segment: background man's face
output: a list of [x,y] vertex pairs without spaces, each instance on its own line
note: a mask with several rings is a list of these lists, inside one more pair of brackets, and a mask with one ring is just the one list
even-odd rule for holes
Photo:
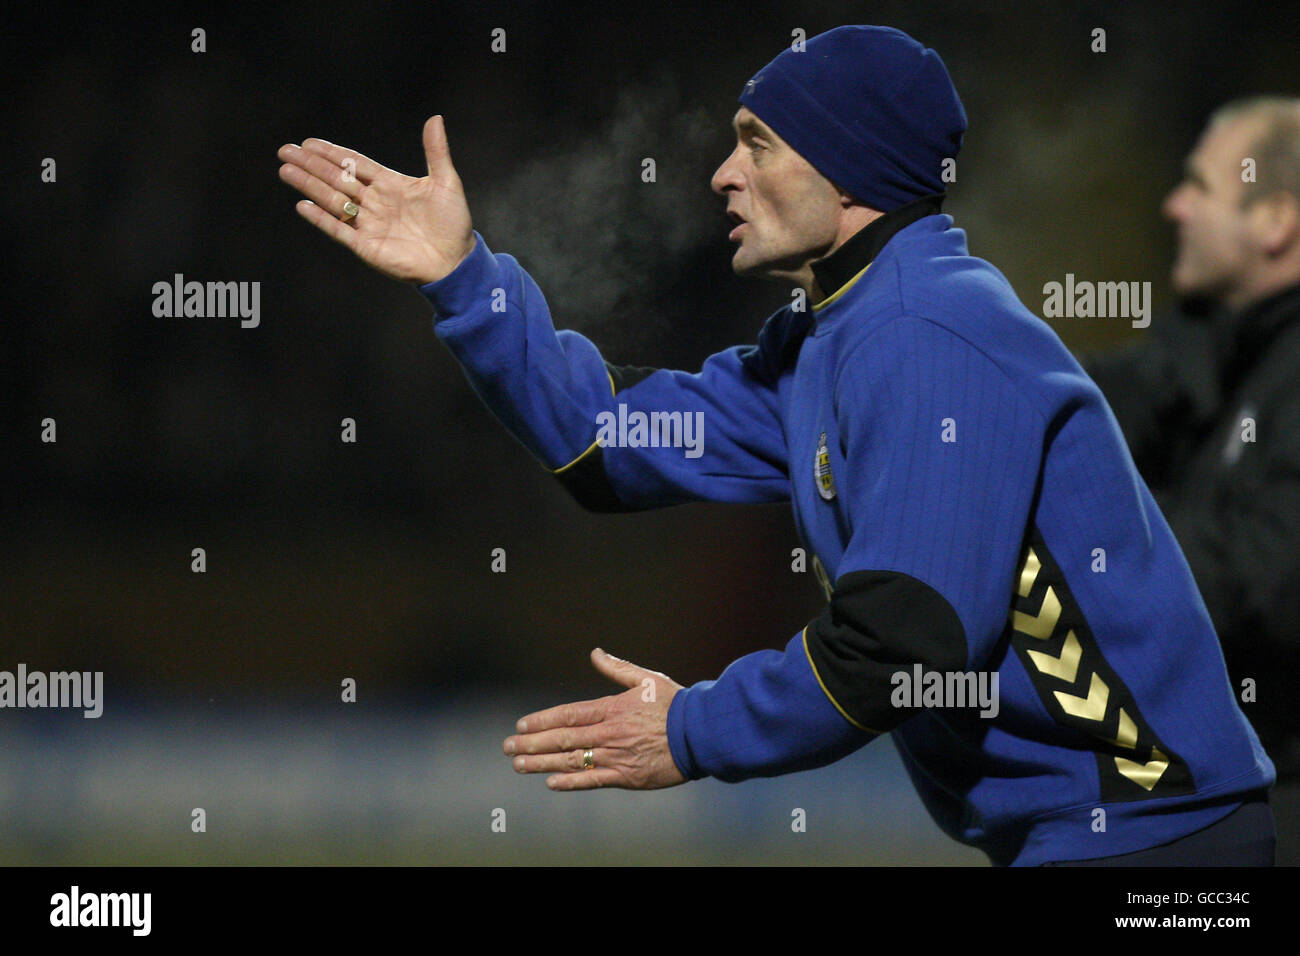
[[711,187],[728,200],[728,211],[743,217],[744,222],[731,236],[739,245],[731,263],[736,274],[760,274],[775,278],[791,277],[811,259],[822,257],[835,241],[840,205],[838,189],[747,108],[741,107],[732,121],[737,133],[737,146],[712,176]]
[[1240,205],[1244,188],[1241,162],[1248,154],[1257,127],[1248,119],[1225,121],[1207,128],[1187,161],[1184,179],[1165,199],[1163,213],[1177,225],[1177,253],[1171,276],[1176,293],[1186,296],[1202,296],[1222,301],[1230,298],[1253,261],[1254,247],[1248,227],[1248,211]]

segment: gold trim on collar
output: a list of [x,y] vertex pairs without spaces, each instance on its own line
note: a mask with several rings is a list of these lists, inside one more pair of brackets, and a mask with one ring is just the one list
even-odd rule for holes
[[847,293],[869,269],[872,263],[867,265],[831,295],[820,302],[812,305],[812,308],[814,312],[830,305]]

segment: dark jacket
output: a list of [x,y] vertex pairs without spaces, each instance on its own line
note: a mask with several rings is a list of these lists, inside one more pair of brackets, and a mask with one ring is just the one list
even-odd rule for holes
[[1157,317],[1143,342],[1114,351],[1081,356],[1079,360],[1101,388],[1116,415],[1137,464],[1180,543],[1220,637],[1231,677],[1240,698],[1245,679],[1254,679],[1256,701],[1242,701],[1281,777],[1300,777],[1300,543],[1300,288],[1298,284],[1236,315],[1185,308]]

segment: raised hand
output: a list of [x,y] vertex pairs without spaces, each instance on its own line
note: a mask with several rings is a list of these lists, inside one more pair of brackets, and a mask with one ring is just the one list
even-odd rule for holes
[[[526,716],[517,723],[518,735],[507,738],[503,748],[519,773],[552,773],[546,783],[554,790],[577,790],[611,787],[634,789],[656,789],[680,784],[686,780],[672,759],[665,730],[671,700],[681,686],[662,673],[651,671],[596,649],[591,656],[596,669],[612,680],[631,689],[623,693],[595,700],[566,704]],[[584,753],[591,750],[591,767],[584,767]]]
[[475,247],[471,218],[462,183],[452,163],[442,116],[434,115],[424,125],[423,142],[427,163],[427,176],[416,178],[395,172],[354,151],[315,138],[281,147],[277,154],[282,163],[279,177],[308,197],[297,204],[297,211],[308,221],[351,250],[370,266],[396,279],[423,284],[446,277]]

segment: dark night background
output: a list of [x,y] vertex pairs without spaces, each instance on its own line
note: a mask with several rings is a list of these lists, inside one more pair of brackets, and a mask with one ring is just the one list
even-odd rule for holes
[[[790,290],[733,277],[723,207],[708,178],[732,147],[729,124],[742,83],[792,39],[856,21],[896,25],[942,54],[971,120],[945,210],[1040,314],[1043,284],[1065,277],[1153,282],[1157,306],[1167,302],[1173,233],[1158,211],[1211,109],[1249,92],[1294,92],[1300,42],[1284,10],[1236,3],[991,5],[917,2],[709,5],[331,3],[109,7],[96,14],[44,4],[6,42],[9,399],[6,404],[0,669],[104,670],[105,717],[84,722],[78,713],[0,713],[0,816],[8,830],[0,862],[419,862],[564,860],[564,828],[596,806],[611,834],[644,825],[647,837],[617,860],[822,859],[980,863],[929,824],[885,741],[854,765],[736,788],[710,782],[660,794],[550,795],[539,778],[516,779],[497,749],[516,715],[607,690],[585,657],[595,644],[691,684],[753,649],[782,646],[821,606],[813,578],[789,571],[796,540],[788,507],[689,506],[627,517],[585,514],[481,405],[431,330],[431,310],[416,292],[370,270],[295,214],[296,193],[277,179],[277,147],[316,135],[406,173],[422,174],[421,124],[441,112],[477,227],[494,251],[515,254],[544,290],[557,324],[584,331],[612,362],[696,369],[711,352],[752,338]],[[178,273],[188,280],[261,282],[260,327],[242,329],[238,318],[155,318],[152,285]],[[1125,319],[1057,320],[1056,330],[1074,350],[1108,347],[1136,335]],[[802,846],[789,840],[789,808],[837,799]],[[712,834],[686,853],[653,829],[656,812]],[[509,849],[487,829],[492,808],[513,806]],[[835,817],[891,794],[897,812]],[[190,808],[208,807],[209,833],[190,833]],[[338,702],[343,677],[358,680],[358,703]],[[491,550],[506,549],[508,572],[490,573]],[[357,443],[340,442],[342,418],[357,420]],[[206,548],[207,573],[190,572],[193,547]],[[58,443],[41,443],[42,419],[56,419]],[[1107,53],[1090,52],[1093,28],[1107,30]],[[658,182],[640,181],[645,156],[656,158]],[[731,822],[725,841],[707,823],[722,812]],[[44,158],[57,161],[57,182],[40,181]],[[490,51],[495,27],[506,29],[507,52]],[[202,27],[208,50],[191,53],[191,30]]]

